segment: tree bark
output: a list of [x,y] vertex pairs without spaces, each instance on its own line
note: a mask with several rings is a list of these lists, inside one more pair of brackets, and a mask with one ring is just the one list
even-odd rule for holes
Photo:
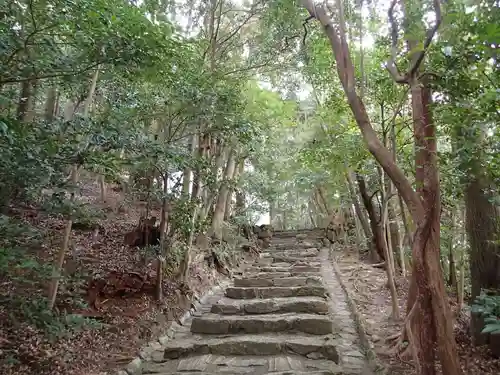
[[236,151],[234,148],[230,150],[224,174],[223,180],[220,187],[211,226],[211,232],[215,238],[222,239],[222,226],[224,215],[224,211],[226,206],[226,202],[229,190],[229,186],[231,177],[234,173],[234,171],[236,164],[236,160],[237,156]]
[[54,119],[56,110],[57,102],[57,89],[55,85],[52,85],[49,89],[47,95],[45,106],[45,112],[44,117],[47,122],[52,122]]
[[[189,198],[190,188],[192,177],[192,171],[190,167],[186,166],[184,169],[183,174],[182,197],[185,199]],[[197,137],[196,134],[193,134],[188,145],[188,150],[193,159],[195,158],[196,154]]]
[[367,218],[359,203],[352,175],[354,173],[351,171],[346,171],[346,178],[348,187],[354,207],[355,211],[368,242],[368,250],[371,246],[372,233],[371,232],[369,223]]
[[157,301],[161,301],[163,298],[163,271],[165,267],[166,253],[166,229],[167,227],[169,208],[167,192],[168,194],[168,175],[169,174],[165,173],[163,179],[163,193],[161,215],[159,231],[160,229],[160,251],[157,257],[156,281],[155,296]]
[[381,221],[378,217],[372,200],[367,190],[366,183],[363,177],[358,173],[356,173],[356,178],[358,185],[361,197],[366,210],[370,221],[371,231],[373,235],[373,241],[376,253],[372,253],[372,261],[377,263],[376,255],[381,259],[385,261],[384,240],[384,233]]
[[21,88],[18,106],[17,111],[17,119],[22,122],[31,122],[34,118],[34,114],[35,94],[37,83],[35,80],[27,80],[21,83]]

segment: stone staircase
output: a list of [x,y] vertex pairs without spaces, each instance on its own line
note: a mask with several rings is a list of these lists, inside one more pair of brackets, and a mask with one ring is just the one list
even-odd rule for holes
[[142,370],[142,374],[183,375],[241,374],[256,375],[287,375],[368,374],[364,357],[357,344],[357,336],[341,288],[337,283],[326,249],[320,249],[318,238],[322,234],[314,231],[301,231],[309,237],[301,245],[296,238],[297,232],[276,232],[271,246],[260,258],[235,277],[233,284],[220,293],[212,296],[187,323],[177,329],[174,339],[165,343],[160,352],[155,353]]

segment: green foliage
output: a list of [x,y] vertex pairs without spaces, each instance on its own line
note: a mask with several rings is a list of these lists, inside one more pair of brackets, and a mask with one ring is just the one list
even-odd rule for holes
[[[98,329],[102,328],[102,324],[95,320],[85,317],[80,314],[62,314],[48,309],[48,303],[46,298],[34,296],[30,299],[22,298],[14,298],[8,301],[10,307],[9,312],[9,319],[12,321],[24,321],[29,323],[46,333],[47,337],[52,341],[64,338],[69,338],[84,330],[93,329]],[[4,303],[7,301],[1,301]]]
[[472,313],[479,313],[484,320],[485,325],[481,333],[495,333],[500,332],[500,296],[491,294],[489,291],[483,290],[479,296],[475,300],[473,304],[471,309]]

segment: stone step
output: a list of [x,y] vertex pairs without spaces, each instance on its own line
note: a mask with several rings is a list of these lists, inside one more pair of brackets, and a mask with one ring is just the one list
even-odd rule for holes
[[254,272],[320,272],[320,266],[306,266],[292,265],[294,266],[284,267],[261,266],[251,266],[247,268],[247,271]]
[[273,263],[284,263],[295,264],[302,263],[305,265],[319,264],[319,261],[314,261],[314,258],[305,261],[303,257],[298,257],[282,256],[278,256],[272,255],[274,256],[270,257],[273,261]]
[[327,314],[329,311],[328,303],[325,299],[318,297],[290,297],[288,298],[256,299],[237,300],[226,298],[219,300],[216,304],[212,305],[211,312],[218,314],[227,315],[265,314],[274,313],[299,313],[322,314]]
[[256,278],[261,279],[271,279],[291,277],[301,277],[316,276],[319,274],[316,272],[245,272],[240,275],[248,279]]
[[268,279],[248,278],[246,277],[234,279],[234,287],[270,287],[274,286],[283,287],[305,286],[309,285],[314,286],[321,286],[322,284],[321,277],[317,276],[310,276],[306,277],[287,277],[272,279]]
[[286,257],[290,256],[295,257],[315,257],[319,255],[319,250],[316,248],[307,248],[309,249],[299,250],[269,251],[269,250],[265,252],[260,253],[260,257],[263,258],[276,256],[279,257],[281,256]]
[[255,288],[233,287],[228,287],[225,292],[226,297],[234,299],[253,299],[258,298],[262,299],[266,298],[311,296],[327,298],[327,290],[322,286],[300,286],[298,287],[273,287]]
[[325,359],[319,360],[315,360],[296,355],[281,355],[269,357],[257,356],[228,356],[209,354],[189,356],[184,358],[166,361],[163,358],[151,363],[145,363],[142,374],[160,374],[164,375],[169,374],[194,374],[198,375],[209,374],[219,374],[233,375],[238,374],[261,375],[281,375],[288,374],[292,375],[303,374],[342,374],[341,367],[334,362]]
[[[249,372],[248,368],[244,368],[238,369],[234,369],[216,370],[216,372],[194,371],[165,372],[143,372],[144,375],[152,374],[161,375],[220,375],[224,374],[229,375],[248,374],[255,375],[255,372]],[[271,371],[273,372],[262,372],[257,375],[343,375],[344,373],[340,368],[333,370],[304,371],[297,371],[293,370],[289,371],[279,372]],[[233,371],[242,371],[238,373]]]
[[275,334],[271,335],[225,335],[221,337],[211,337],[195,335],[189,338],[172,340],[166,343],[164,354],[164,359],[174,359],[186,357],[192,355],[209,354],[247,356],[275,356],[287,353],[319,359],[328,359],[338,364],[339,359],[335,341],[331,335],[321,336],[311,336],[292,334]]
[[325,335],[333,333],[333,327],[329,317],[325,315],[289,313],[287,314],[249,315],[230,315],[204,314],[200,317],[194,317],[191,324],[191,332],[201,334],[229,334],[244,333],[251,334],[271,332],[301,332],[316,335]]
[[252,266],[268,267],[272,267],[285,268],[302,266],[303,267],[319,267],[321,262],[313,260],[315,258],[307,258],[306,257],[307,261],[301,258],[275,258],[269,257],[271,258],[261,258],[254,262]]
[[266,249],[267,251],[292,250],[299,250],[306,249],[314,247],[316,243],[312,241],[308,241],[304,243],[288,243],[290,244],[275,243],[271,242],[271,244],[270,248]]

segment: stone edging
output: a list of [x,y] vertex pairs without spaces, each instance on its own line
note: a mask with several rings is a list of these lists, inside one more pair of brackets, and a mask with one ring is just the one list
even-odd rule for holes
[[[180,327],[178,322],[174,320],[165,333],[156,340],[150,342],[142,347],[139,352],[139,355],[126,365],[124,370],[120,370],[115,374],[120,375],[139,375],[142,373],[143,363],[151,358],[152,352],[161,351],[165,347],[167,342],[175,338],[176,328]],[[179,319],[180,325],[184,325],[188,319],[206,303],[210,297],[222,291],[231,283],[231,279],[226,279],[212,287],[202,295],[200,299],[192,303],[192,307],[183,314]]]
[[338,281],[346,297],[346,300],[353,316],[360,340],[361,346],[365,352],[365,354],[371,368],[376,375],[386,375],[388,371],[384,364],[379,359],[372,346],[368,335],[366,329],[365,319],[358,311],[356,304],[351,296],[352,293],[347,285],[342,280],[340,271],[331,251],[329,253],[331,262]]

